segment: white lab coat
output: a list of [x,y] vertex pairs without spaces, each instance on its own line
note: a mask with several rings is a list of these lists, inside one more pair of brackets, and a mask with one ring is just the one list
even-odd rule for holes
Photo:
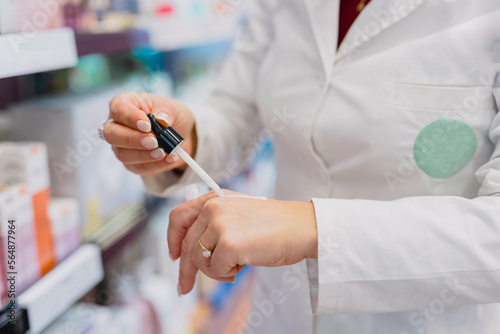
[[[277,268],[261,268],[253,311],[248,319],[240,319],[250,325],[247,333],[434,334],[500,334],[500,118],[497,114],[500,101],[500,3],[496,0],[372,0],[355,22],[337,51],[338,0],[255,0],[246,30],[222,72],[211,99],[202,106],[193,108],[198,126],[198,151],[195,158],[207,170],[220,179],[234,173],[236,162],[247,161],[255,152],[253,144],[262,128],[272,138],[276,153],[276,198],[284,200],[313,200],[318,228],[319,260],[308,260],[293,266]],[[414,146],[421,131],[436,120],[457,119],[472,129],[478,143],[473,155],[456,174],[434,178],[431,171],[415,162]],[[189,170],[180,178],[168,173],[143,179],[151,192],[165,194],[196,179]],[[439,157],[433,156],[430,165],[440,169]]]

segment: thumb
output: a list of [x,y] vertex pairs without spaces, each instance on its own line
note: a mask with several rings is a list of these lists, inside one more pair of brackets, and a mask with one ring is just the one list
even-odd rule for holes
[[170,256],[174,259],[177,259],[181,254],[181,245],[189,229],[197,219],[206,202],[211,198],[218,196],[213,190],[201,196],[186,202],[174,208],[170,214],[167,235],[167,239]]
[[165,127],[170,126],[174,123],[177,117],[178,112],[180,111],[179,107],[179,103],[177,100],[170,98],[158,98],[153,104],[152,108],[152,112],[155,116],[159,123]]

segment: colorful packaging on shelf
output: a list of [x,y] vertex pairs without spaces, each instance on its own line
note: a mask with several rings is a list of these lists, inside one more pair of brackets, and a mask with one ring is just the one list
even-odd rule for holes
[[56,257],[57,262],[59,263],[76,250],[81,245],[82,235],[78,202],[74,199],[70,198],[52,198],[49,207],[49,214],[52,224],[52,231],[54,240]]
[[0,3],[0,34],[10,33],[15,31],[15,4],[16,0],[2,0]]
[[48,215],[48,205],[50,197],[50,186],[47,153],[47,148],[43,143],[35,142],[25,142],[11,143],[5,142],[0,144],[0,185],[7,186],[21,183],[26,184],[28,193],[32,198],[32,209],[34,217],[34,228],[39,261],[42,276],[55,266],[55,255],[50,223]]
[[[5,188],[0,188],[0,251],[1,255],[0,257],[2,272],[2,280],[5,280],[10,297],[13,297],[12,292],[17,296],[24,291],[35,282],[40,276],[40,271],[39,258],[37,255],[36,237],[34,227],[34,219],[32,207],[32,198],[26,185],[18,185]],[[15,275],[15,291],[11,291],[9,282],[6,278],[12,276],[10,275]]]
[[[0,265],[0,271],[1,269],[0,276],[0,308],[2,308],[8,304],[6,303],[9,303],[8,295],[7,297],[8,291],[8,286],[7,288],[8,283],[7,283],[5,274],[4,273],[4,267]],[[3,253],[3,251],[0,251],[0,258],[2,259],[4,258]],[[4,242],[0,241],[0,247],[4,248],[3,247],[3,243]]]
[[107,118],[109,111],[109,101],[121,92],[141,90],[141,82],[136,81],[95,92],[74,94],[30,101],[14,106],[10,111],[12,118],[12,139],[17,140],[35,140],[45,142],[48,148],[51,179],[51,190],[55,196],[76,198],[80,204],[84,235],[91,233],[99,227],[104,219],[123,206],[140,201],[144,194],[144,188],[140,177],[126,170],[116,158],[109,145],[98,137],[97,129]]
[[2,0],[0,4],[0,33],[24,33],[28,39],[36,33],[36,31],[49,29],[58,28],[63,26],[62,9],[62,4],[66,1],[56,0],[37,1],[29,0]]

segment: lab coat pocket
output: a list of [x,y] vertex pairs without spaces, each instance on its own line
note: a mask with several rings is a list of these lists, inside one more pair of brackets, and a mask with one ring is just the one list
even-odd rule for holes
[[493,149],[492,144],[488,138],[488,131],[496,112],[492,88],[483,86],[434,86],[397,83],[394,90],[393,109],[393,116],[398,119],[406,137],[404,151],[408,152],[412,159],[417,171],[414,181],[426,187],[430,194],[441,195],[458,195],[472,197],[476,195],[478,186],[474,176],[476,170],[482,165],[488,161]]
[[460,86],[435,86],[398,83],[395,85],[394,98],[394,107],[413,110],[434,111],[448,113],[455,117],[460,116],[466,118],[468,113],[484,110],[492,110],[494,102],[493,97],[493,88],[484,86],[470,86],[466,87]]

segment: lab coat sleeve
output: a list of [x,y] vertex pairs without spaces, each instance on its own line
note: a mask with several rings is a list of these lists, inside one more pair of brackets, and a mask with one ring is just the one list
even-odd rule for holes
[[[318,229],[318,260],[307,260],[311,287],[311,299],[315,313],[374,313],[408,311],[439,304],[448,307],[460,305],[500,302],[500,115],[497,114],[491,125],[490,138],[496,147],[490,161],[477,170],[476,177],[481,185],[477,199],[469,199],[458,197],[434,196],[413,197],[392,201],[325,199],[313,199]],[[496,90],[496,99],[500,97]]]
[[[272,16],[272,1],[259,1],[252,1],[247,24],[235,45],[232,54],[225,63],[219,75],[210,98],[203,105],[195,106],[190,106],[195,118],[198,141],[196,154],[194,158],[216,181],[223,182],[243,169],[252,159],[256,153],[259,131],[262,127],[256,110],[256,83],[261,61],[272,38],[271,25],[269,21]],[[167,172],[151,177],[142,177],[148,191],[158,196],[166,196],[172,192],[188,184],[201,181],[189,168],[180,176],[172,172]],[[223,15],[236,15],[229,12]]]

